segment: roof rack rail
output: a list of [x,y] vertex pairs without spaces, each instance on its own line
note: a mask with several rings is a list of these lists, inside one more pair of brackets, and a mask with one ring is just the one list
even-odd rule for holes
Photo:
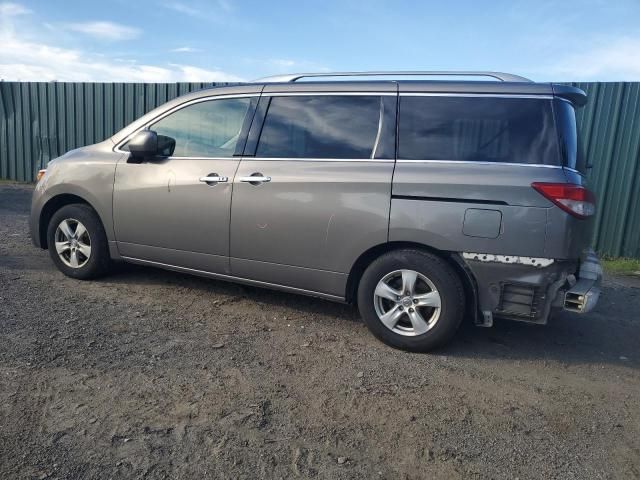
[[256,80],[252,83],[282,83],[295,82],[303,78],[334,77],[382,76],[459,76],[482,77],[488,77],[496,79],[503,82],[533,82],[529,79],[516,75],[507,73],[487,71],[366,71],[362,72],[333,72],[311,73],[285,74],[266,77]]

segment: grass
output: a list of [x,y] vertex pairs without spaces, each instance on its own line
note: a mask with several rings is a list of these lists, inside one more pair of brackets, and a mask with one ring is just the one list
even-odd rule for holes
[[640,259],[622,258],[611,258],[605,257],[601,259],[604,270],[609,274],[628,275],[640,275]]

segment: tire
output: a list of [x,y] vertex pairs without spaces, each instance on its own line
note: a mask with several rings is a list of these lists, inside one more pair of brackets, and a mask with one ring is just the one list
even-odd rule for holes
[[[56,267],[65,275],[76,279],[87,280],[97,278],[106,274],[110,266],[110,258],[107,238],[102,224],[96,212],[89,206],[85,204],[71,204],[63,207],[54,213],[49,223],[47,231],[47,238],[49,253]],[[79,233],[78,238],[73,238]],[[71,258],[75,255],[75,260]]]
[[[442,346],[449,342],[456,332],[464,316],[465,310],[465,300],[463,284],[455,271],[441,258],[425,251],[410,249],[403,249],[387,253],[374,260],[365,271],[359,283],[357,297],[359,311],[370,331],[380,340],[392,347],[414,352],[426,352]],[[408,291],[414,277],[413,289]]]

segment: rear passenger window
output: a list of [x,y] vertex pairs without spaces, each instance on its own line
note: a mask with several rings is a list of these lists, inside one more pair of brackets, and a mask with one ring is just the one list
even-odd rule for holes
[[410,159],[494,162],[561,165],[557,135],[554,126],[551,100],[525,98],[412,96],[400,96],[399,136],[399,159]]
[[272,97],[256,151],[256,157],[277,158],[317,158],[340,159],[364,159],[373,158],[380,125],[381,101],[380,96],[292,96]]

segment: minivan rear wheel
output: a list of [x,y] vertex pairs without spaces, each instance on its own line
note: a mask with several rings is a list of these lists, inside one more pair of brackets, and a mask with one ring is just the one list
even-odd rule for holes
[[409,249],[403,249],[384,254],[371,263],[362,276],[358,289],[358,306],[360,313],[371,332],[378,338],[390,346],[410,351],[422,352],[431,350],[445,344],[453,337],[463,319],[465,308],[464,288],[456,272],[440,257],[424,251]]
[[83,204],[71,204],[63,207],[54,213],[48,225],[47,234],[48,247],[51,258],[58,269],[67,276],[78,279],[94,279],[107,273],[110,265],[110,257],[108,249],[108,243],[104,229],[98,215],[90,206]]

